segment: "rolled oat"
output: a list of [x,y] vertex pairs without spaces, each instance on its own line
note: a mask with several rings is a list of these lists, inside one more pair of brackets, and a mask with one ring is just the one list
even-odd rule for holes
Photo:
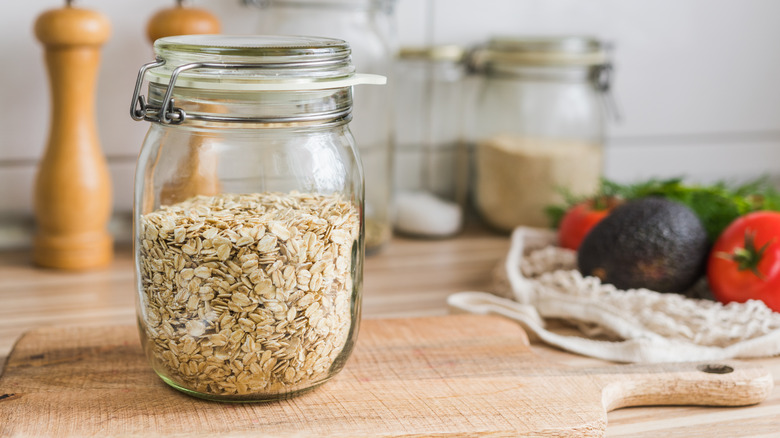
[[326,377],[350,338],[359,310],[353,308],[353,273],[360,230],[360,216],[356,205],[337,195],[294,193],[224,194],[212,197],[201,196],[142,215],[139,224],[140,314],[145,345],[157,371],[181,386],[206,394],[223,395],[275,394],[308,387]]

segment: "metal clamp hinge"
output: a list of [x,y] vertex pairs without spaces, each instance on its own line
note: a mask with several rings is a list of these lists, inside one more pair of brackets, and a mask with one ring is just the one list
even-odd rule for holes
[[613,68],[612,64],[606,64],[599,67],[596,73],[596,87],[601,97],[606,113],[611,116],[615,122],[621,122],[621,112],[619,108],[612,89],[612,82]]
[[[622,119],[622,115],[616,99],[614,93],[612,86],[614,70],[613,63],[609,61],[601,65],[595,69],[593,78],[604,108],[607,115],[611,117],[614,121],[619,123]],[[611,54],[614,46],[610,43],[604,43],[604,49],[609,60],[613,58]]]
[[[130,114],[133,119],[139,121],[143,120],[167,124],[180,124],[185,120],[186,114],[182,109],[174,106],[174,100],[170,97],[170,93],[166,93],[166,96],[164,108],[152,106],[147,103],[145,97],[140,94],[146,72],[151,69],[165,65],[165,60],[158,57],[155,61],[144,65],[140,68],[137,79],[131,104]],[[168,91],[173,91],[170,85]]]

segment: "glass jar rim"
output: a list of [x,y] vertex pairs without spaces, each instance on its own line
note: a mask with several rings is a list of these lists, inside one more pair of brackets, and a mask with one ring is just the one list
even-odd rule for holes
[[404,46],[400,48],[398,55],[399,59],[404,60],[421,60],[437,62],[445,62],[458,63],[462,62],[467,52],[464,47],[456,45],[437,45],[433,46]]
[[487,71],[493,68],[529,66],[530,67],[593,67],[606,64],[610,61],[604,43],[593,37],[585,36],[503,36],[492,38],[488,43],[472,52],[469,61],[471,68],[477,71]]
[[155,41],[154,46],[155,52],[159,54],[166,51],[175,52],[187,52],[225,56],[292,56],[305,54],[310,55],[336,55],[349,54],[349,44],[345,41],[333,38],[302,36],[201,34],[202,35],[184,35],[164,37]]
[[393,10],[397,0],[242,0],[244,4],[255,6],[262,9],[274,6],[308,8],[336,9],[343,10],[365,10],[376,9],[390,12]]

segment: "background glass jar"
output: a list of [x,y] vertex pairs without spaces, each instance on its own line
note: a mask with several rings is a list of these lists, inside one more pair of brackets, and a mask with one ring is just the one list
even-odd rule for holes
[[[360,72],[391,76],[396,48],[393,14],[395,0],[243,0],[260,8],[258,30],[262,34],[287,35],[317,35],[342,39],[350,43],[354,65]],[[371,87],[355,91],[354,102],[355,116],[350,126],[359,148],[366,179],[366,248],[369,253],[378,250],[391,238],[391,220],[393,213],[393,176],[392,163],[394,139],[392,118],[393,103],[391,87]]]
[[[355,74],[348,44],[340,40],[300,37],[202,36],[163,37],[154,44],[158,60],[141,68],[133,100],[132,117],[152,121],[137,164],[134,213],[139,325],[143,347],[155,371],[168,384],[191,395],[218,400],[241,401],[267,400],[289,396],[321,384],[338,372],[351,352],[359,325],[364,241],[362,169],[348,125],[352,107],[352,84],[384,82],[382,77]],[[149,79],[148,101],[139,93],[145,77]]]
[[595,39],[579,37],[541,37],[537,38],[497,38],[472,53],[470,64],[482,77],[471,119],[470,140],[473,144],[474,164],[471,195],[477,212],[489,226],[502,231],[509,231],[517,226],[549,227],[544,207],[563,201],[562,190],[576,195],[591,193],[596,190],[601,176],[605,120],[603,93],[608,90],[610,68],[602,44]]
[[408,47],[400,49],[396,72],[396,130],[397,146],[395,155],[396,189],[396,211],[394,225],[396,230],[407,235],[423,237],[444,237],[454,235],[462,228],[464,203],[457,195],[457,185],[465,176],[459,167],[459,154],[463,121],[462,89],[465,72],[464,56],[466,51],[458,46],[449,45],[428,47]]

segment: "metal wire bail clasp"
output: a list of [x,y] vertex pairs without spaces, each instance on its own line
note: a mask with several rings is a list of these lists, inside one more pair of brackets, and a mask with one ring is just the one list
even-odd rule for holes
[[595,73],[595,81],[596,89],[601,93],[599,93],[607,114],[611,116],[615,122],[621,122],[621,114],[612,90],[612,82],[613,68],[612,64],[608,63],[597,67],[597,71]]
[[144,97],[140,94],[146,72],[151,69],[165,65],[165,60],[159,57],[155,61],[144,65],[140,68],[137,79],[131,104],[131,117],[136,121],[144,120],[166,124],[178,124],[183,122],[186,115],[182,109],[174,107],[174,103],[172,97],[173,85],[180,69],[176,69],[172,76],[164,98],[162,107],[156,107],[149,105]]
[[165,60],[159,57],[155,61],[144,65],[140,68],[136,82],[131,104],[130,114],[133,119],[137,121],[145,120],[149,120],[147,113],[149,108],[144,97],[140,94],[146,72],[151,69],[165,65]]

